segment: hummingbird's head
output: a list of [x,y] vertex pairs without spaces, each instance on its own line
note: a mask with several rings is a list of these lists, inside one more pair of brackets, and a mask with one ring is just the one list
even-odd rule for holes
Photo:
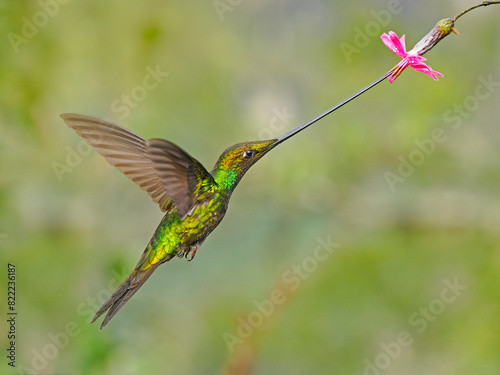
[[238,143],[226,149],[219,158],[212,171],[214,178],[218,184],[226,185],[229,188],[234,188],[249,168],[254,164],[276,145],[276,139],[270,140]]

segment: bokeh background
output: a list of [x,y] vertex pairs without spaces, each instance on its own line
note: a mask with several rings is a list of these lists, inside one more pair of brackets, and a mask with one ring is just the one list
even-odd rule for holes
[[[234,193],[226,218],[204,244],[192,263],[177,259],[161,267],[103,331],[89,324],[95,310],[133,268],[162,216],[147,195],[83,144],[58,116],[68,111],[108,118],[148,138],[159,137],[173,141],[210,168],[225,147],[241,141],[273,137],[303,123],[387,72],[399,59],[381,43],[379,35],[390,30],[406,35],[410,48],[440,20],[475,4],[470,1],[238,1],[39,1],[2,1],[0,16],[0,240],[2,272],[2,353],[7,351],[7,263],[17,265],[17,368],[11,368],[2,354],[0,373],[89,374],[491,374],[500,372],[500,63],[500,6],[478,9],[456,23],[461,35],[451,35],[426,55],[431,66],[446,76],[437,82],[409,68],[394,84],[383,83],[273,151],[249,171]],[[151,70],[161,72],[154,88],[145,89],[143,82]]]

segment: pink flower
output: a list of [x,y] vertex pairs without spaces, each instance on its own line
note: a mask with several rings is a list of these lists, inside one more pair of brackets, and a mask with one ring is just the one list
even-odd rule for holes
[[403,59],[393,68],[388,72],[393,73],[388,77],[391,83],[409,66],[420,72],[424,73],[430,76],[435,80],[438,80],[437,76],[443,76],[442,74],[434,70],[427,64],[423,63],[426,59],[413,50],[406,52],[405,39],[405,34],[399,39],[396,33],[390,30],[389,34],[384,33],[381,37],[383,43],[395,53]]

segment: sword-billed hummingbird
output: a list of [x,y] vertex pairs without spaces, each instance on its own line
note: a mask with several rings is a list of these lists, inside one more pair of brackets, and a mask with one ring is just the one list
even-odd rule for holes
[[225,215],[232,192],[250,167],[276,146],[358,96],[386,78],[388,73],[350,97],[308,122],[275,139],[260,141],[238,143],[226,149],[221,155],[210,173],[199,162],[179,147],[168,141],[160,139],[146,139],[116,124],[90,116],[69,113],[60,115],[66,124],[70,127],[109,162],[147,192],[165,214],[133,271],[101,307],[97,312],[92,322],[107,312],[100,328],[102,329],[147,280],[158,266],[177,256],[192,260],[202,243],[221,221]]

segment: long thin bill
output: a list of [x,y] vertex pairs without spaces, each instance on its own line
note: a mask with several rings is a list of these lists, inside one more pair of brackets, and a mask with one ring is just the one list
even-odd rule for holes
[[277,138],[276,142],[272,145],[274,147],[291,137],[300,132],[321,119],[348,103],[384,80],[392,74],[389,72],[384,75],[365,87],[349,97],[317,116],[311,120],[291,130]]

